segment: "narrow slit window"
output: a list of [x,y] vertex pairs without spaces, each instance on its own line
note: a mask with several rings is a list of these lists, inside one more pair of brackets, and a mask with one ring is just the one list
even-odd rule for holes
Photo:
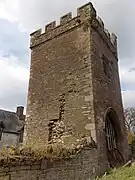
[[103,68],[105,76],[107,76],[109,79],[111,76],[111,66],[109,60],[103,56]]

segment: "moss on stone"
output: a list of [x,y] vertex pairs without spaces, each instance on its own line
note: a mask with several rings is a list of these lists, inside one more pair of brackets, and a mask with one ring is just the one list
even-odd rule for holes
[[88,144],[87,139],[83,138],[83,139],[77,141],[69,146],[66,145],[61,143],[48,144],[43,146],[39,146],[39,143],[37,147],[36,144],[26,145],[21,145],[20,147],[16,147],[4,148],[0,151],[0,165],[3,166],[11,165],[16,163],[22,162],[31,163],[43,160],[44,159],[56,160],[65,159],[69,159],[74,157],[85,148],[96,148],[96,145],[93,143],[89,143]]

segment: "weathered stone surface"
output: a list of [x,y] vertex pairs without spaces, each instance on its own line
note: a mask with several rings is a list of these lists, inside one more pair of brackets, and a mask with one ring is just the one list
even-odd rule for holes
[[9,175],[2,175],[4,176],[0,176],[0,180],[10,180],[9,177]]
[[[118,150],[122,153],[125,161],[128,155],[128,145],[127,143],[121,94],[118,70],[117,44],[115,35],[111,36],[109,32],[105,30],[102,20],[96,17],[96,11],[90,2],[80,8],[78,8],[77,17],[72,18],[71,14],[67,14],[61,18],[61,23],[58,27],[53,23],[46,27],[46,32],[42,34],[40,30],[31,35],[31,61],[30,76],[28,96],[26,123],[26,132],[27,136],[25,140],[26,144],[33,144],[37,146],[41,144],[49,143],[55,143],[60,142],[68,146],[72,146],[73,142],[79,141],[80,139],[84,137],[89,141],[93,142],[97,145],[96,156],[94,151],[91,151],[86,158],[86,153],[82,154],[82,157],[78,157],[72,161],[73,166],[66,166],[62,164],[63,168],[55,167],[50,163],[46,165],[53,169],[53,173],[45,169],[46,173],[40,175],[39,179],[55,179],[55,176],[61,179],[74,179],[78,180],[79,176],[83,179],[89,179],[93,171],[95,176],[99,171],[104,172],[108,165],[108,153],[105,128],[107,114],[111,109],[117,116],[110,117],[117,135],[115,138],[116,140]],[[84,145],[82,144],[77,146],[79,148]]]
[[[94,148],[90,150],[84,150],[75,157],[67,160],[59,160],[55,161],[49,160],[40,161],[32,165],[30,169],[29,165],[29,161],[28,164],[23,165],[23,163],[17,166],[13,166],[9,169],[5,168],[5,171],[3,167],[3,172],[0,172],[0,180],[49,180],[80,180],[84,179],[85,180],[89,180],[93,179],[94,176],[95,178],[95,171],[98,176],[100,173],[100,167],[97,162],[98,160],[98,152],[96,148]],[[105,167],[101,167],[104,168],[105,170]]]
[[[91,31],[92,35],[91,38],[91,42],[93,45],[92,47],[91,45],[92,63],[93,80],[94,106],[94,110],[96,122],[98,144],[101,148],[100,149],[100,153],[104,156],[106,156],[105,152],[106,150],[105,131],[105,115],[107,111],[107,109],[111,107],[116,113],[118,117],[119,118],[115,120],[116,126],[116,132],[117,131],[121,131],[121,134],[117,140],[119,147],[120,153],[121,151],[126,160],[127,159],[128,153],[128,148],[126,130],[125,128],[123,108],[121,95],[118,68],[118,62],[117,57],[115,53],[112,53],[111,49],[106,45],[106,41],[102,40],[100,34],[92,28]],[[103,67],[104,56],[108,61],[108,66],[110,66],[111,67],[106,69],[110,72],[107,76],[104,72],[104,65]],[[117,130],[118,127],[119,128],[120,126],[120,130]],[[117,53],[117,48],[116,51]],[[96,51],[97,53],[94,52]]]
[[[39,37],[35,36],[35,41],[31,47],[32,52],[31,55],[31,62],[30,79],[28,97],[26,125],[27,143],[33,143],[33,139],[34,141],[47,144],[48,140],[54,142],[61,137],[67,135],[71,135],[76,138],[83,136],[90,136],[90,132],[85,129],[85,125],[90,123],[89,117],[94,114],[93,94],[92,92],[93,90],[91,78],[91,74],[92,70],[90,53],[90,25],[87,30],[84,30],[85,23],[89,17],[90,13],[94,12],[91,4],[89,4],[81,8],[78,12],[81,15],[82,14],[81,20],[81,24],[78,24],[76,20],[72,19],[68,21],[69,15],[64,16],[64,22],[66,17],[67,22],[62,24],[58,27],[52,30],[48,31],[44,34]],[[54,32],[60,35],[47,41],[44,39],[51,32],[51,37]],[[39,39],[43,35],[44,43],[40,44]],[[85,106],[90,109],[85,111],[81,108]],[[85,92],[86,87],[90,89]],[[69,26],[70,30],[68,29],[66,30]],[[60,32],[64,30],[64,33]],[[72,28],[71,23],[73,26]],[[70,143],[70,137],[69,140]]]

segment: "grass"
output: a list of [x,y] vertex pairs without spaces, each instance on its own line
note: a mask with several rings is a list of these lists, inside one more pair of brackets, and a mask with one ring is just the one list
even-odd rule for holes
[[130,167],[115,169],[111,171],[109,175],[105,175],[101,178],[97,178],[97,180],[135,180],[135,166],[131,167]]
[[79,153],[83,150],[83,148],[88,146],[92,148],[95,148],[95,144],[94,144],[91,142],[87,142],[87,139],[85,138],[80,139],[80,140],[75,142],[74,144],[70,145],[70,147],[62,143],[58,143],[42,145],[38,144],[38,146],[36,143],[29,145],[22,145],[18,147],[14,147],[4,148],[0,150],[0,166],[5,166],[12,165],[12,164],[24,162],[25,163],[31,162],[31,163],[40,161],[44,159],[54,160],[67,159],[73,158]]

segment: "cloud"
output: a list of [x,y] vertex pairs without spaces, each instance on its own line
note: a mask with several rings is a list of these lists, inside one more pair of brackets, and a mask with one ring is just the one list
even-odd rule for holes
[[125,108],[131,107],[135,107],[135,90],[125,90],[127,91],[122,91],[122,94],[123,104]]
[[20,1],[16,0],[13,1],[9,0],[0,0],[0,18],[8,20],[12,22],[17,21],[18,19],[17,13],[18,11],[18,2]]
[[135,68],[132,68],[128,71],[130,72],[135,71]]
[[120,1],[114,0],[109,1],[107,0],[101,1],[95,0],[95,4],[97,5],[99,11],[98,11],[101,16],[105,21],[106,27],[108,27],[110,31],[115,32],[118,37],[118,44],[119,56],[121,60],[121,64],[119,65],[124,65],[124,66],[129,64],[129,58],[132,58],[133,59],[135,55],[134,53],[135,41],[135,33],[134,35],[135,28],[135,24],[133,23],[135,20],[135,13],[134,9],[135,5],[135,1],[133,0],[128,1],[124,0],[118,0]]
[[13,109],[18,105],[26,105],[26,96],[27,88],[29,73],[28,69],[25,68],[20,66],[21,65],[17,64],[18,59],[16,57],[12,56],[11,56],[7,58],[3,57],[0,57],[0,90],[1,88],[0,95],[0,108],[9,109]]
[[[135,22],[135,13],[134,9],[135,5],[135,0],[126,1],[128,0],[105,0],[101,1],[97,0],[92,0],[95,7],[99,16],[103,19],[106,28],[108,28],[110,32],[115,32],[118,37],[118,43],[119,61],[120,73],[121,87],[124,93],[122,93],[124,100],[124,105],[126,106],[130,104],[130,102],[135,95],[134,94],[135,86],[134,88],[135,76],[135,71],[132,70],[135,68],[135,55],[134,51],[135,47],[135,24],[132,22]],[[88,2],[87,0],[75,0],[71,2],[66,0],[56,0],[58,1],[51,0],[47,1],[41,0],[34,0],[22,1],[20,0],[19,6],[20,10],[19,16],[23,24],[28,30],[32,32],[32,31],[44,26],[46,24],[51,21],[56,20],[58,21],[60,16],[70,11],[75,15],[76,11],[76,8]],[[131,97],[130,95],[131,92]]]
[[135,71],[130,69],[130,68],[123,67],[121,68],[120,69],[120,74],[121,86],[122,90],[135,90]]
[[29,49],[28,45],[29,41],[29,37],[27,33],[25,32],[20,32],[19,28],[17,23],[11,23],[10,21],[2,19],[0,19],[0,51],[3,52],[3,56],[7,57],[11,55],[15,56],[20,57],[22,61],[19,62],[19,64],[27,64],[29,63],[25,61],[28,61],[28,53]]
[[5,109],[11,110],[15,110],[16,106],[18,105],[22,105],[26,106],[27,90],[29,75],[29,47],[28,49],[29,41],[29,37],[27,33],[25,32],[21,32],[19,28],[19,26],[17,22],[11,22],[5,19],[0,19],[0,90],[0,108]]
[[24,26],[30,31],[31,31],[40,27],[42,27],[47,23],[54,20],[59,20],[59,17],[66,13],[70,11],[75,12],[77,7],[82,5],[88,2],[88,0],[75,0],[71,2],[66,0],[56,0],[58,1],[50,0],[45,0],[47,1],[41,0],[31,0],[25,1],[19,0],[19,17]]
[[[25,27],[28,31],[28,32],[32,32],[35,28],[35,30],[40,27],[42,27],[47,23],[54,20],[59,20],[59,17],[68,12],[71,11],[75,14],[76,10],[76,8],[90,1],[88,0],[75,0],[71,2],[66,0],[56,0],[58,1],[50,0],[27,0],[21,1],[23,0],[14,0],[14,4],[9,0],[0,1],[2,2],[3,6],[0,8],[6,12],[2,17],[9,17],[7,18],[11,20],[10,15],[15,22],[15,20],[19,22],[20,22],[21,26]],[[135,26],[133,22],[135,22],[135,13],[134,9],[135,5],[135,1],[133,0],[128,1],[126,0],[118,0],[120,1],[114,0],[101,0],[103,1],[95,0],[91,0],[96,8],[98,13],[103,19],[105,23],[105,25],[110,31],[114,32],[118,35],[119,49],[119,53],[121,61],[121,65],[127,65],[128,63],[127,59],[132,58],[134,57],[135,37],[134,30],[135,32]],[[7,16],[8,13],[10,16]]]
[[[133,0],[128,1],[126,0],[118,0],[120,1],[114,0],[101,0],[103,1],[96,0],[92,0],[92,1],[96,8],[98,13],[103,19],[105,23],[105,25],[110,31],[114,32],[118,35],[119,45],[119,52],[121,60],[121,64],[127,64],[127,63],[126,59],[134,56],[135,36],[134,32],[135,30],[135,26],[133,22],[135,22],[135,13],[134,9],[135,5],[135,1]],[[66,0],[56,0],[58,1],[50,0],[31,0],[25,1],[19,0],[19,17],[24,26],[31,31],[40,27],[42,27],[47,23],[54,20],[58,20],[60,16],[70,11],[74,12],[75,15],[76,9],[76,8],[88,2],[90,0],[75,0],[71,2]]]
[[[0,76],[0,87],[2,88],[3,95],[0,94],[0,102],[2,102],[2,106],[6,108],[15,107],[19,102],[25,105],[27,95],[26,94],[26,88],[28,83],[28,79],[27,75],[29,70],[29,33],[41,27],[43,27],[49,22],[55,20],[59,21],[59,17],[70,11],[76,16],[76,8],[90,1],[88,0],[73,0],[75,1],[59,0],[56,1],[52,0],[14,0],[14,4],[11,0],[0,0],[0,40],[0,62],[6,64],[3,64],[6,70],[8,75]],[[99,15],[105,23],[105,27],[108,28],[110,32],[114,32],[118,37],[119,64],[120,68],[120,75],[122,90],[123,101],[125,106],[134,105],[133,100],[135,96],[134,93],[135,89],[134,85],[135,79],[135,55],[134,51],[135,47],[135,24],[132,22],[135,22],[135,13],[134,9],[135,5],[135,0],[126,1],[128,0],[101,0],[103,1],[95,0],[91,0],[93,3]],[[26,74],[25,80],[20,79],[23,73],[23,77]],[[14,88],[12,88],[11,82],[13,82]],[[5,76],[5,81],[1,81]],[[10,99],[10,103],[8,103],[8,99]],[[14,71],[16,75],[13,74],[13,73]],[[10,76],[10,74],[14,76]]]

